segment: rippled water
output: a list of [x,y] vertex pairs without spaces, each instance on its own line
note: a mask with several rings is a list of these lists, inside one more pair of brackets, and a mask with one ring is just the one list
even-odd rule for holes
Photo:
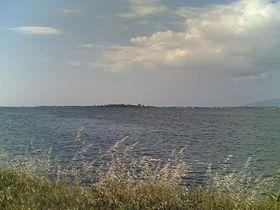
[[73,142],[77,132],[81,127],[85,128],[82,138],[87,142],[93,142],[94,146],[91,155],[97,155],[103,150],[109,147],[117,140],[128,135],[128,143],[138,141],[140,142],[134,154],[141,155],[149,155],[166,160],[173,150],[187,145],[187,151],[183,158],[189,161],[199,161],[201,165],[193,167],[190,178],[192,182],[201,182],[207,164],[211,163],[218,168],[228,155],[234,155],[231,161],[232,167],[243,167],[248,157],[252,157],[251,170],[258,175],[263,173],[267,176],[273,176],[279,168],[280,162],[280,109],[276,108],[103,108],[81,107],[40,107],[36,108],[0,108],[0,147],[11,157],[24,154],[32,141],[32,148],[52,147],[55,154],[65,163],[71,159],[78,146]]

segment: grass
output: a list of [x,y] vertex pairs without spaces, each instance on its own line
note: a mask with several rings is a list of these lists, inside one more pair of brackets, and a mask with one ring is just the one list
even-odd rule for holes
[[[233,171],[229,174],[223,171],[213,172],[209,166],[208,178],[202,187],[182,186],[182,178],[188,175],[189,165],[181,159],[184,148],[177,152],[166,162],[148,157],[133,158],[133,148],[138,144],[124,145],[125,139],[122,139],[98,157],[84,162],[79,168],[71,166],[67,168],[53,167],[51,163],[50,151],[40,159],[29,158],[19,161],[5,162],[3,159],[0,169],[0,209],[124,209],[191,209],[195,210],[222,209],[267,209],[276,210],[280,209],[280,193],[269,193],[270,185],[274,180],[252,180],[246,166],[242,172]],[[75,158],[82,158],[91,146],[82,144],[79,136],[74,140],[81,145],[81,150],[77,151]],[[87,177],[93,171],[95,179]]]
[[139,183],[130,184],[125,182],[120,183],[116,182],[112,182],[102,183],[102,187],[82,187],[65,185],[35,178],[23,173],[16,172],[12,170],[5,169],[0,171],[0,209],[206,209],[272,209],[280,209],[279,196],[265,198],[252,200],[249,204],[246,197],[239,199],[235,199],[231,196],[225,193],[219,193],[203,188],[196,188],[185,190],[181,188],[175,189],[165,184]]

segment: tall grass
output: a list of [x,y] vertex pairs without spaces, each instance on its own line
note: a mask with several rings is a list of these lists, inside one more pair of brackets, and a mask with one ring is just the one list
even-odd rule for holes
[[[244,170],[240,171],[232,170],[229,174],[226,167],[220,171],[212,171],[210,165],[207,174],[207,178],[204,185],[199,187],[184,186],[181,179],[188,176],[190,165],[181,159],[185,148],[176,152],[166,161],[146,156],[135,157],[133,151],[137,144],[127,144],[127,138],[122,138],[96,158],[89,159],[85,158],[93,144],[85,144],[81,138],[83,129],[78,132],[75,142],[80,145],[80,149],[74,154],[73,162],[67,167],[63,167],[58,164],[54,164],[55,160],[52,156],[51,150],[46,151],[40,158],[28,157],[10,161],[1,160],[0,173],[0,209],[280,209],[280,195],[276,193],[272,194],[269,187],[273,184],[273,180],[252,179],[248,168],[249,160],[245,165]],[[78,166],[73,163],[77,160],[81,162]]]

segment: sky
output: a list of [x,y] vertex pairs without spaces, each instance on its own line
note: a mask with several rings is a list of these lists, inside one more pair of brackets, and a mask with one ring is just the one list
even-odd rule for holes
[[117,103],[141,104],[161,106],[232,106],[248,104],[257,101],[280,97],[280,1],[275,0],[157,0],[29,0],[0,0],[0,106],[77,105],[87,105]]

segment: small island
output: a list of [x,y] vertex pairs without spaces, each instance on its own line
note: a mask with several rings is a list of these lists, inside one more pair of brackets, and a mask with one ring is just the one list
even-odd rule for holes
[[134,105],[132,104],[107,104],[105,105],[93,105],[94,108],[152,108],[155,106],[148,106],[141,104]]

